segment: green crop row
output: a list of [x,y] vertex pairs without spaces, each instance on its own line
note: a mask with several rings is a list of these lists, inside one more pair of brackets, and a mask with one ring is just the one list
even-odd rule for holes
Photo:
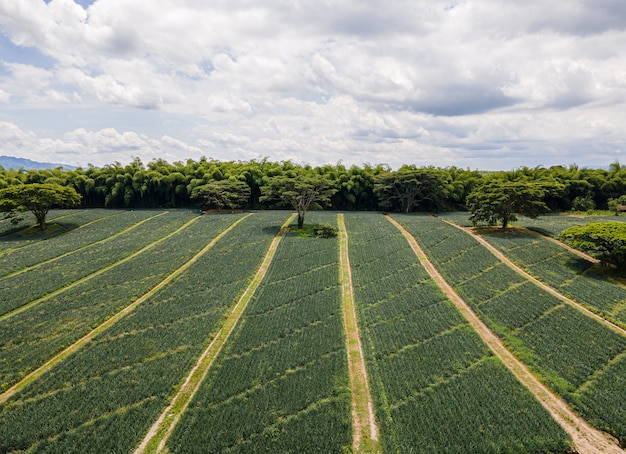
[[[129,452],[139,443],[150,426],[166,406],[175,388],[183,379],[217,330],[221,320],[244,290],[259,264],[275,233],[285,218],[285,213],[252,214],[223,237],[192,266],[124,318],[97,337],[93,341],[18,394],[0,409],[0,452],[26,448],[38,452]],[[203,217],[193,225],[199,228],[185,233],[200,238],[206,244],[220,230],[240,216]]]
[[71,344],[112,315],[151,289],[194,255],[220,230],[232,222],[234,218],[225,217],[201,218],[177,234],[157,244],[125,262],[119,263],[96,277],[72,287],[65,291],[9,318],[0,320],[0,344],[4,347],[0,351],[0,390],[4,390],[43,363],[54,353]]
[[[345,217],[348,232],[353,281],[367,365],[384,452],[515,452],[566,451],[569,445],[568,437],[533,397],[496,358],[430,278],[403,236],[385,217],[374,213],[347,213]],[[431,235],[431,245],[443,246],[448,240],[435,237],[430,229],[423,229],[424,234]],[[378,278],[370,269],[375,266],[385,270]]]
[[112,239],[95,245],[80,252],[77,256],[73,254],[63,257],[47,266],[30,269],[23,273],[8,276],[0,279],[0,315],[7,313],[26,304],[112,264],[126,257],[181,227],[186,222],[192,219],[192,215],[186,211],[167,212],[159,217],[154,217],[136,228]]
[[350,397],[346,354],[342,326],[338,262],[338,243],[336,239],[298,238],[289,233],[280,243],[273,262],[264,280],[225,347],[167,443],[171,452],[339,452],[351,443]]
[[17,225],[20,230],[12,232],[13,229],[7,226],[11,221],[4,220],[0,229],[0,255],[16,249],[34,244],[61,234],[99,218],[110,214],[111,210],[97,209],[91,209],[89,210],[51,210],[47,217],[47,224],[57,224],[58,228],[54,229],[50,232],[42,233],[29,232],[26,235],[21,229],[26,227],[35,225],[35,218],[30,212],[20,213],[19,216],[25,219]]
[[[626,438],[622,425],[616,425],[608,419],[595,419],[588,415],[612,414],[615,410],[611,407],[594,407],[602,404],[600,399],[595,400],[591,397],[606,392],[601,387],[607,383],[597,379],[612,372],[619,362],[615,360],[626,352],[626,338],[602,324],[565,304],[555,296],[531,283],[520,283],[520,276],[512,270],[502,272],[504,267],[492,265],[482,268],[484,262],[476,260],[479,250],[483,250],[480,255],[489,254],[485,248],[465,249],[467,242],[475,240],[459,229],[433,217],[395,216],[421,244],[422,232],[431,231],[430,225],[437,222],[441,224],[435,229],[448,243],[450,248],[455,248],[455,242],[450,238],[458,238],[458,247],[460,260],[464,260],[468,268],[475,270],[476,277],[456,282],[452,273],[446,267],[446,262],[438,260],[439,250],[423,246],[425,251],[437,265],[442,272],[488,326],[498,334],[522,360],[542,376],[543,380],[577,408],[600,428],[609,431],[622,439]],[[616,403],[626,401],[626,382],[610,387]],[[586,390],[585,399],[581,398],[579,390],[582,386]],[[427,240],[432,243],[432,233]]]
[[626,289],[609,281],[590,270],[591,263],[553,242],[533,234],[521,233],[513,233],[506,235],[486,235],[485,239],[502,251],[519,265],[535,276],[568,296],[594,310],[626,326],[626,313],[620,313],[620,309],[626,306]]
[[[67,233],[55,236],[44,242],[37,242],[25,247],[10,251],[0,256],[0,272],[3,276],[52,259],[61,255],[75,252],[96,242],[105,240],[112,236],[144,219],[155,215],[159,212],[139,211],[112,211],[103,216],[81,225],[73,230],[71,236]],[[49,266],[53,266],[50,262]]]

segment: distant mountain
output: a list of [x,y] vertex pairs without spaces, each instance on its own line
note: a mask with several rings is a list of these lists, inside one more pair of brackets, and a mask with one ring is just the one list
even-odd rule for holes
[[76,169],[76,167],[64,164],[52,163],[39,162],[28,159],[8,156],[0,156],[0,166],[6,169],[12,168],[15,169],[23,168],[27,170],[31,170],[50,169],[58,167],[62,167],[66,169]]

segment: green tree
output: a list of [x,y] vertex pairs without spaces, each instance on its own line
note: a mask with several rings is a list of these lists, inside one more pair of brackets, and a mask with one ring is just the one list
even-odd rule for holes
[[609,209],[614,211],[617,217],[622,210],[622,207],[626,206],[626,195],[622,195],[616,198],[609,198],[607,202]]
[[45,219],[50,209],[54,207],[61,208],[73,207],[79,205],[82,197],[71,187],[50,183],[32,183],[10,186],[0,190],[0,211],[8,212],[19,211],[30,211],[36,218],[41,230],[45,230]]
[[617,221],[608,221],[606,222],[592,222],[584,225],[572,227],[561,232],[558,238],[562,241],[601,260],[605,265],[608,264],[615,266],[621,275],[626,273],[626,223]]
[[517,214],[533,218],[535,218],[549,210],[543,199],[550,187],[538,182],[492,180],[478,187],[469,194],[467,200],[468,207],[471,212],[470,220],[475,224],[479,222],[485,222],[490,225],[501,223],[503,229],[507,228],[510,222],[517,221]]
[[445,206],[448,192],[448,186],[439,170],[430,168],[422,169],[404,168],[394,172],[388,172],[378,175],[375,179],[374,192],[378,198],[379,205],[382,209],[403,211],[408,213],[418,207],[427,210],[439,211]]
[[222,208],[234,209],[240,207],[249,201],[251,193],[250,187],[245,181],[233,180],[218,180],[193,188],[191,195],[191,199],[202,201],[205,208],[213,206],[217,207],[219,212]]
[[314,208],[318,209],[330,203],[332,197],[337,190],[332,181],[319,175],[297,175],[293,176],[283,175],[279,175],[267,179],[267,182],[261,188],[261,192],[260,203],[274,203],[278,206],[293,208],[298,214],[298,227],[303,228],[305,217],[307,211]]

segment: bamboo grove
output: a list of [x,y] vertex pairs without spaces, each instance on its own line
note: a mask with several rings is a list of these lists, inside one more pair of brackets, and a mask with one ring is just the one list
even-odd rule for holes
[[43,170],[7,169],[0,167],[0,189],[23,183],[51,183],[73,187],[82,197],[82,208],[148,208],[201,207],[201,201],[193,198],[194,189],[221,182],[221,186],[230,181],[237,190],[244,189],[245,198],[237,200],[241,208],[275,208],[277,203],[262,198],[262,189],[274,177],[302,178],[309,177],[326,179],[334,189],[334,193],[324,208],[339,210],[444,211],[465,208],[468,194],[477,187],[493,179],[514,182],[537,182],[550,185],[554,189],[545,193],[543,201],[549,209],[555,211],[570,210],[607,209],[609,202],[626,194],[626,167],[616,162],[604,169],[580,168],[576,165],[528,168],[524,167],[504,172],[485,172],[455,167],[421,167],[406,165],[395,171],[383,164],[346,167],[342,164],[317,166],[299,165],[290,161],[272,162],[266,159],[246,161],[219,161],[203,157],[197,161],[191,159],[169,163],[161,158],[145,164],[137,158],[127,165],[115,163],[101,167],[91,166],[69,170],[61,167]]

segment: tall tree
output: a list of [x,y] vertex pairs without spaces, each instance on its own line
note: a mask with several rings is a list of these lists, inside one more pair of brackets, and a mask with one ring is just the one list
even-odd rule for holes
[[478,187],[468,195],[467,204],[471,213],[470,220],[475,224],[479,222],[485,222],[490,225],[501,223],[503,229],[507,228],[510,222],[517,221],[517,214],[533,218],[535,218],[549,210],[543,199],[549,188],[547,185],[536,182],[518,181],[506,181],[497,179],[490,181]]
[[230,180],[215,181],[193,188],[191,195],[191,199],[202,201],[205,208],[216,206],[220,212],[223,208],[233,209],[241,207],[249,201],[251,192],[250,188],[245,181]]
[[297,175],[293,176],[283,175],[278,175],[268,179],[265,185],[261,186],[261,193],[260,202],[265,203],[274,203],[278,206],[289,207],[293,208],[298,214],[298,227],[303,228],[306,212],[312,208],[320,208],[330,203],[332,196],[336,193],[337,189],[331,180],[318,175]]
[[448,186],[441,173],[438,169],[430,168],[421,169],[411,168],[404,168],[394,172],[386,172],[375,177],[374,192],[378,198],[379,204],[382,209],[403,211],[408,213],[418,207],[424,210],[440,211],[445,205],[448,191]]
[[0,190],[0,211],[8,212],[19,211],[31,211],[36,218],[41,230],[45,230],[45,219],[50,209],[54,207],[61,208],[73,207],[79,205],[82,197],[71,187],[50,183],[32,183],[10,186]]
[[608,221],[606,222],[593,222],[580,226],[572,227],[561,232],[559,236],[560,240],[599,259],[605,264],[614,265],[620,274],[626,274],[626,223],[615,221]]

